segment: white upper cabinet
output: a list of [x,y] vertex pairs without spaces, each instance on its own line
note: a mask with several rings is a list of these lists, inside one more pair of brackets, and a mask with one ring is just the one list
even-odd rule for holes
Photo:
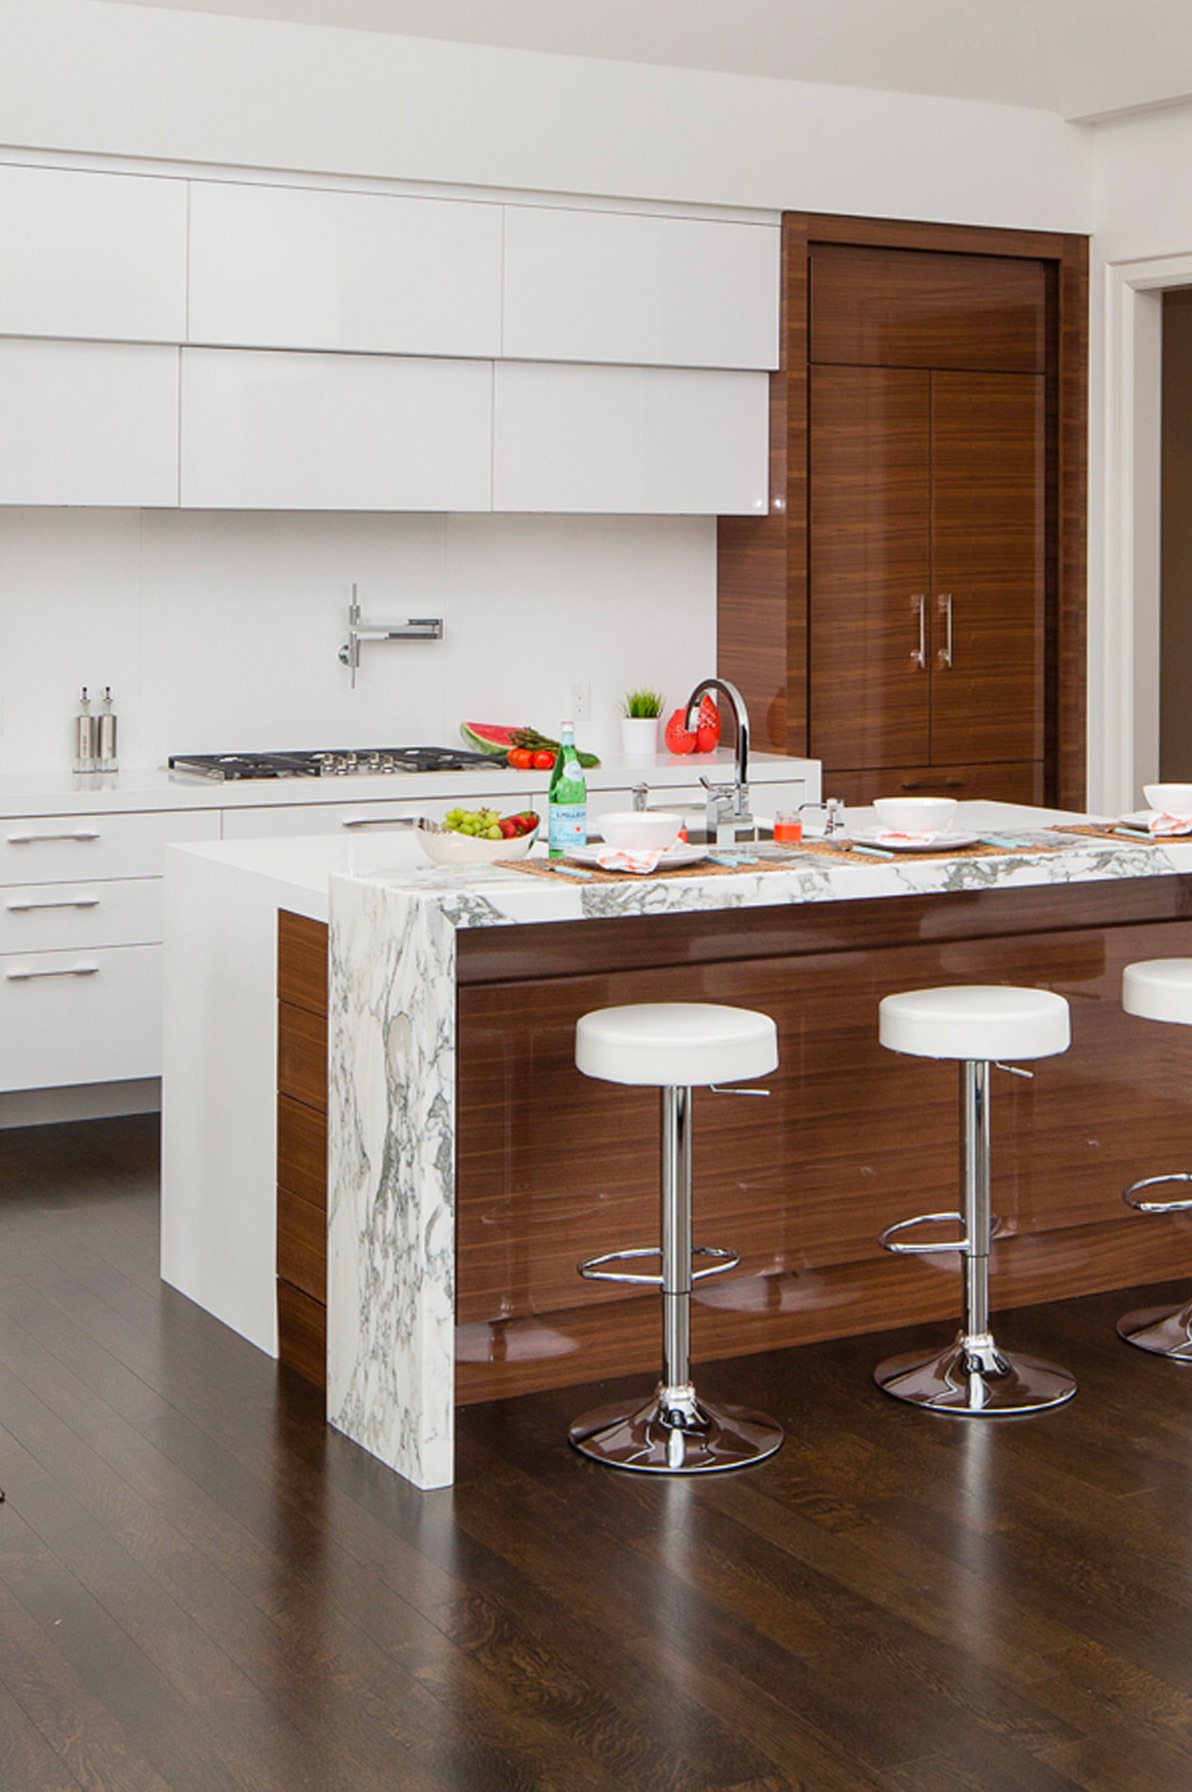
[[182,354],[181,442],[183,506],[197,508],[474,511],[491,509],[492,365],[488,362],[349,355],[184,348]]
[[181,342],[186,326],[186,182],[182,180],[11,165],[0,167],[0,335]]
[[493,357],[499,353],[502,208],[494,204],[309,189],[199,182],[191,185],[189,334],[190,343],[411,354]]
[[503,355],[513,358],[708,367],[772,369],[778,367],[779,230],[776,226],[524,206],[506,207]]
[[768,374],[750,372],[500,363],[496,367],[493,508],[500,511],[598,513],[765,514],[768,503]]
[[11,505],[64,505],[175,507],[178,503],[178,348],[111,343],[0,340],[0,503]]

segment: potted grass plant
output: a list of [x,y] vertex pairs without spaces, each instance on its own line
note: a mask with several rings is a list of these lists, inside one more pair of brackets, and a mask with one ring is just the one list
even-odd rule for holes
[[641,688],[628,691],[622,699],[622,749],[626,759],[642,759],[652,757],[658,748],[659,721],[664,711],[664,698],[662,694],[651,689]]

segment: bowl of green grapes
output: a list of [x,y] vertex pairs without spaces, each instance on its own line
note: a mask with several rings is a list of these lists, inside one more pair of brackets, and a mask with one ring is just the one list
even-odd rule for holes
[[443,866],[471,866],[521,858],[528,854],[537,836],[539,821],[536,812],[527,811],[503,817],[489,807],[472,810],[459,807],[449,810],[440,824],[421,820],[416,830],[418,840],[428,857]]

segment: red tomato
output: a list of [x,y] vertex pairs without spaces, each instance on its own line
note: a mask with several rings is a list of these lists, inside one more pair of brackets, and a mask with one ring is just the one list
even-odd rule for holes
[[721,733],[721,722],[719,712],[717,707],[709,694],[705,694],[702,698],[698,714],[697,739],[696,751],[702,753],[714,751],[719,744]]
[[522,770],[531,769],[535,761],[535,756],[532,751],[524,748],[513,748],[508,755],[508,763],[512,768]]
[[532,760],[534,769],[541,770],[547,770],[552,769],[555,763],[555,753],[543,750],[533,753]]
[[696,749],[697,735],[695,731],[689,731],[686,726],[686,715],[684,709],[677,709],[666,724],[665,739],[668,750],[673,754],[682,755],[690,754]]

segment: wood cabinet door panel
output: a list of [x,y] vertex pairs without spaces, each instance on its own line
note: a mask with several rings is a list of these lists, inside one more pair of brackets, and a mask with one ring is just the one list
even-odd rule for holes
[[816,362],[1042,373],[1046,350],[1045,270],[1041,260],[865,247],[816,245],[811,256],[811,359]]
[[[833,367],[812,369],[810,397],[810,754],[835,767],[875,767],[922,762],[929,758],[929,673],[915,658],[920,641],[919,605],[927,605],[929,564],[930,375],[921,371]],[[930,648],[926,619],[922,639]]]
[[1044,381],[1032,375],[942,373],[931,375],[932,457],[933,623],[931,757],[932,763],[1030,760],[1043,758],[1045,568]]

